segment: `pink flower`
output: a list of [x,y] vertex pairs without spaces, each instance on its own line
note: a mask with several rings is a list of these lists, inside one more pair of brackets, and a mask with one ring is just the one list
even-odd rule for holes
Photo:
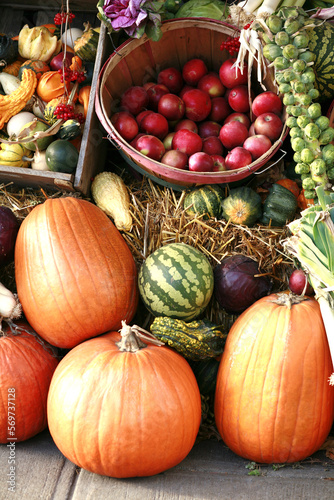
[[140,25],[147,17],[147,13],[143,8],[146,0],[106,0],[102,10],[109,19],[113,30],[118,31],[122,29],[130,36],[134,36]]

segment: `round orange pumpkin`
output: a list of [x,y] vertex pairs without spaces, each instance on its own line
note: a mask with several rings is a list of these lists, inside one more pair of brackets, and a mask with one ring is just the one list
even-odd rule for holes
[[2,325],[2,334],[0,338],[0,395],[2,411],[0,413],[0,442],[3,443],[24,441],[36,435],[47,427],[47,417],[46,412],[47,396],[51,379],[58,362],[57,358],[51,347],[41,340],[26,321],[21,320],[16,322],[17,328],[12,330],[6,323]]
[[15,248],[15,275],[18,295],[26,318],[39,335],[55,346],[66,348],[71,348],[86,339],[120,327],[122,318],[130,322],[135,313],[138,299],[137,270],[133,256],[123,237],[105,213],[95,205],[85,200],[68,197],[47,200],[33,209],[20,226]]
[[218,373],[215,400],[215,413],[216,425],[223,440],[232,451],[246,459],[262,463],[275,463],[296,462],[304,459],[318,450],[325,440],[332,426],[334,413],[334,388],[330,386],[328,380],[333,368],[326,335],[318,303],[314,298],[293,296],[285,293],[267,296],[257,301],[238,318],[229,332]]
[[194,445],[201,421],[201,397],[195,377],[187,361],[180,355],[167,347],[141,342],[127,325],[123,325],[121,343],[119,333],[112,332],[84,342],[70,351],[61,361],[51,383],[47,404],[49,429],[55,443],[65,456],[80,467],[97,474],[120,478],[155,475],[181,463]]
[[300,191],[298,184],[293,180],[288,178],[283,178],[276,182],[276,184],[278,184],[286,188],[290,191],[298,198]]
[[65,92],[70,90],[70,82],[66,80],[66,90],[64,83],[61,82],[61,75],[56,71],[47,71],[41,75],[37,85],[36,93],[44,102],[48,102],[53,99],[63,96]]

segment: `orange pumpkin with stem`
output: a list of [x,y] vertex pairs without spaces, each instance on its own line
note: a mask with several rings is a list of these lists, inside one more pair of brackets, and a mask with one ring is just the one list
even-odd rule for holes
[[215,400],[215,411],[216,425],[223,440],[232,451],[246,459],[262,463],[273,463],[296,462],[304,459],[318,450],[325,440],[332,426],[334,413],[334,389],[328,381],[333,369],[329,348],[318,302],[314,298],[295,296],[284,293],[270,295],[259,300],[246,310],[236,321],[229,332],[218,373]]
[[72,197],[49,199],[34,208],[24,220],[20,227],[15,246],[15,274],[18,296],[26,318],[39,335],[57,347],[70,348],[89,338],[120,327],[123,319],[130,321],[135,314],[138,300],[137,270],[133,256],[123,237],[106,214],[93,203]]

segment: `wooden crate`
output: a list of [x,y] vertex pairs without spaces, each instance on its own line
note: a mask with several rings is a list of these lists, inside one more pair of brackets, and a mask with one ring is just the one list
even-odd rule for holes
[[[34,170],[0,165],[0,183],[8,184],[12,183],[21,187],[27,187],[69,191],[78,191],[89,196],[91,181],[95,174],[104,169],[104,165],[107,141],[102,138],[106,135],[95,112],[94,99],[97,80],[102,66],[111,52],[111,41],[103,24],[101,28],[91,89],[90,100],[83,132],[80,152],[77,167],[74,174]],[[56,0],[44,2],[40,1],[33,4],[21,0],[17,2],[13,1],[9,3],[1,3],[0,12],[0,33],[5,33],[11,36],[17,35],[22,27],[27,24],[31,27],[53,22],[55,13],[60,10],[61,2]],[[83,28],[83,22],[89,21],[94,28],[101,25],[97,17],[96,2],[80,0],[76,2],[70,2],[70,7],[76,16],[73,23],[73,27]]]

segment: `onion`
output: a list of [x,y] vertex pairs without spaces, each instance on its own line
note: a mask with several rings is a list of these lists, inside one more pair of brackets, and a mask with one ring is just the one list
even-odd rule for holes
[[63,60],[65,66],[69,67],[71,65],[74,54],[69,52],[66,52],[65,61],[64,61],[64,52],[60,52],[60,53],[53,57],[50,62],[49,65],[51,70],[53,71],[57,71],[62,68],[63,62]]
[[17,235],[19,227],[19,223],[16,217],[10,208],[4,206],[0,206],[0,267],[4,267],[12,261],[14,257],[14,249]]
[[249,257],[237,254],[223,259],[214,269],[214,294],[219,304],[226,312],[234,314],[239,314],[249,307],[256,301],[262,297],[270,293],[272,286],[271,281],[268,276],[256,276],[261,274],[257,262]]

